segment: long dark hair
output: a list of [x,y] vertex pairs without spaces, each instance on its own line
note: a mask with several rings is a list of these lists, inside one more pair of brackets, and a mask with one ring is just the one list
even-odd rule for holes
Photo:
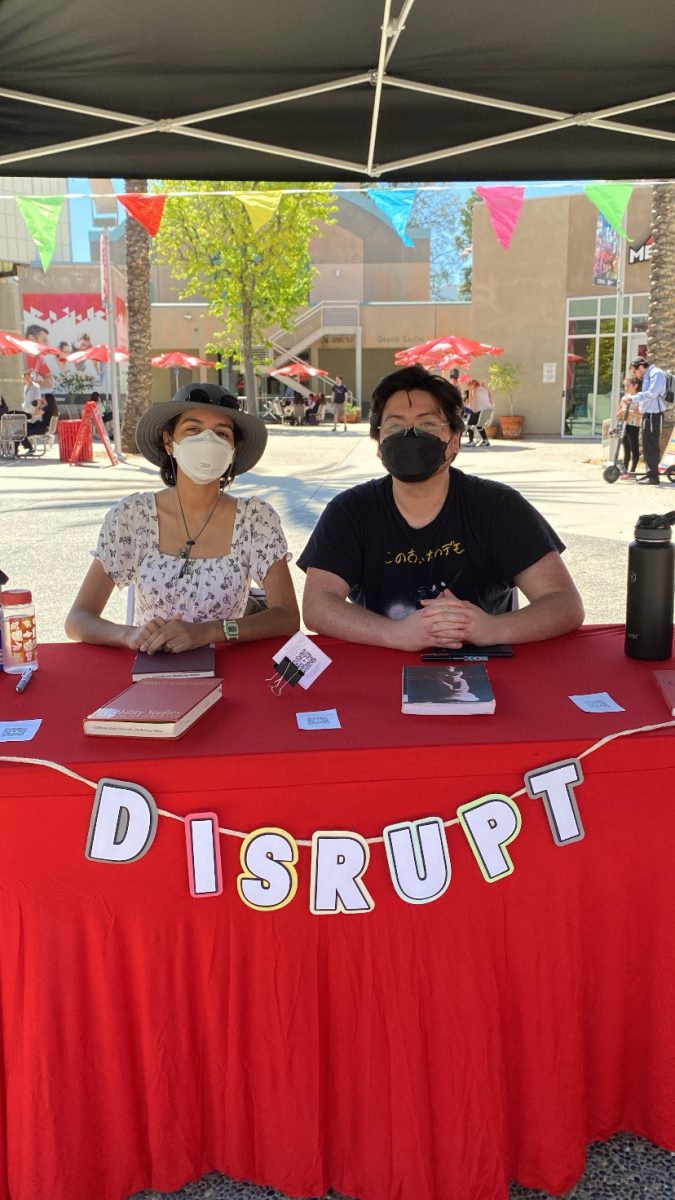
[[44,394],[45,407],[44,405],[43,415],[51,419],[52,418],[59,415],[58,405],[54,395],[48,392]]

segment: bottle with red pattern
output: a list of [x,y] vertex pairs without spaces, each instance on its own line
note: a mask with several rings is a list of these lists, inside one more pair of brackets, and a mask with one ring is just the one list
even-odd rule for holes
[[20,674],[28,668],[38,669],[38,656],[35,614],[31,591],[27,589],[3,589],[0,593],[0,615],[2,627],[3,665],[4,671],[9,674]]

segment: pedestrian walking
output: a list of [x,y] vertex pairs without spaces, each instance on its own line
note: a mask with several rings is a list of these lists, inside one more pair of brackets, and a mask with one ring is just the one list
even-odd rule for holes
[[639,436],[641,420],[640,407],[640,386],[637,380],[631,377],[626,377],[623,382],[624,386],[624,393],[617,412],[617,420],[626,422],[622,442],[624,457],[624,472],[619,477],[623,480],[634,479],[636,473],[639,457]]
[[650,363],[646,358],[639,356],[632,361],[631,366],[635,378],[641,385],[641,393],[639,406],[642,417],[642,435],[643,453],[648,473],[638,482],[644,484],[659,485],[660,439],[663,423],[663,415],[666,407],[665,398],[667,387],[666,372]]
[[333,432],[337,431],[338,420],[342,421],[344,430],[346,433],[345,405],[350,396],[349,390],[344,383],[341,376],[337,374],[332,391],[333,425]]

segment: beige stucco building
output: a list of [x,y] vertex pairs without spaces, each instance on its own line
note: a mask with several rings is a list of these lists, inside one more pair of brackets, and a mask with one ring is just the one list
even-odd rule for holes
[[[472,300],[466,303],[430,301],[431,245],[429,230],[411,229],[414,244],[407,248],[381,212],[356,188],[339,196],[338,221],[313,241],[312,255],[316,273],[308,303],[291,331],[270,330],[274,360],[279,366],[293,354],[345,380],[367,412],[368,399],[379,377],[393,369],[395,351],[444,335],[457,334],[504,347],[504,359],[520,365],[522,382],[515,398],[515,409],[524,415],[527,434],[598,437],[611,400],[617,289],[594,282],[597,210],[583,193],[526,200],[510,248],[504,251],[496,239],[484,202],[474,207]],[[157,265],[152,268],[153,354],[179,349],[204,357],[218,325],[199,298],[185,302],[167,267]],[[95,293],[99,286],[99,266],[58,265],[46,272],[20,267],[12,288],[0,288],[0,328],[19,328],[25,317],[21,298],[24,293]],[[626,263],[623,299],[622,365],[645,345],[649,268],[647,247],[640,252],[641,261]],[[650,232],[651,188],[635,187],[625,222],[631,241],[642,246]],[[153,397],[168,398],[175,385],[174,371],[154,371]],[[1,386],[11,399],[18,383],[16,364],[0,359]],[[490,359],[474,359],[470,373],[484,378]],[[115,290],[123,298],[124,282],[123,271],[115,273]],[[506,398],[497,396],[497,411],[507,411]],[[261,391],[278,386],[262,379]],[[191,377],[183,370],[180,383]],[[124,261],[117,245],[117,262]]]

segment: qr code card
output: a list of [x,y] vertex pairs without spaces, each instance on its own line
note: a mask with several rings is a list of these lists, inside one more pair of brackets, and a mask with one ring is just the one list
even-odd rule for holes
[[295,633],[273,656],[273,661],[278,668],[281,661],[286,658],[295,665],[302,674],[298,684],[306,690],[332,662],[331,658],[305,635],[301,633]]

